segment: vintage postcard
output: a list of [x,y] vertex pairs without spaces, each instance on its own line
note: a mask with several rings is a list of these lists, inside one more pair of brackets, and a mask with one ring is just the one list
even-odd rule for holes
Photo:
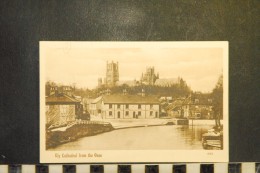
[[132,162],[227,162],[229,153],[228,132],[228,42],[95,42],[73,42],[41,41],[40,46],[40,162],[44,163],[111,162]]

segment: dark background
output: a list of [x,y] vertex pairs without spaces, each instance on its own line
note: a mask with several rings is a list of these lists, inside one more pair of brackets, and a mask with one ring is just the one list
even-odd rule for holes
[[259,66],[259,13],[260,1],[240,0],[223,1],[219,0],[189,0],[183,1],[179,0],[149,1],[116,0],[69,1],[65,0],[57,1],[40,1],[36,0],[26,1],[16,0],[18,1],[0,1],[0,55],[1,59],[0,78],[0,96],[0,163],[39,163],[39,41],[47,40],[72,41],[184,41],[229,41],[229,79],[230,83],[229,90],[230,153],[230,162],[255,161],[260,161],[260,116],[259,111],[260,107],[257,98],[259,98],[259,77],[257,77]]

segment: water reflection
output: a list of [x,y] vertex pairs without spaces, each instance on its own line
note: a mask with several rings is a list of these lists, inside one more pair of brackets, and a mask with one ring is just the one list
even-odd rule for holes
[[192,146],[201,145],[196,147],[201,148],[202,148],[201,144],[202,138],[202,134],[207,133],[205,132],[209,131],[207,130],[212,128],[212,126],[182,126],[178,128],[177,127],[177,131],[181,134],[181,138],[183,138],[186,144]]
[[208,129],[212,128],[212,126],[178,126],[175,125],[171,126],[162,126],[144,127],[124,129],[116,130],[109,132],[101,134],[95,136],[85,137],[72,142],[61,145],[51,150],[121,150],[154,150],[158,149],[163,150],[185,150],[189,149],[196,150],[202,150],[202,134],[207,132]]

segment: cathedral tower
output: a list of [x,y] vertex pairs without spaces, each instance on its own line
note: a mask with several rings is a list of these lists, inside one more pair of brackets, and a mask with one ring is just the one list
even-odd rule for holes
[[107,60],[106,78],[106,85],[109,86],[114,86],[117,84],[115,83],[119,81],[119,73],[118,62],[114,63],[113,60],[110,64]]

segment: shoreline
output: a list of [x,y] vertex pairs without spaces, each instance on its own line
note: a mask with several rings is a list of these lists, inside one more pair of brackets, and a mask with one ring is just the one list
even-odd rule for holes
[[[193,120],[189,119],[168,118],[161,118],[159,119],[148,119],[142,120],[144,119],[125,120],[111,120],[103,121],[109,123],[114,127],[112,128],[117,129],[132,128],[139,127],[154,126],[173,125],[199,125],[215,125],[215,120],[205,120],[197,119]],[[221,122],[222,123],[223,123],[222,119]]]
[[[76,124],[67,128],[60,130],[54,129],[47,132],[46,133],[46,150],[51,149],[63,144],[66,143],[74,141],[83,137],[93,136],[111,131],[116,130],[133,128],[148,127],[156,126],[160,126],[179,125],[175,122],[178,120],[184,120],[182,119],[173,119],[175,118],[168,119],[164,118],[166,119],[151,119],[145,120],[141,119],[135,120],[118,120],[108,121],[100,123],[94,124]],[[211,125],[214,126],[215,124],[215,120],[189,120],[187,119],[188,120],[188,124],[180,124],[180,125],[191,126],[193,121],[193,126]],[[222,119],[221,122],[222,124]]]
[[50,131],[46,132],[46,148],[47,150],[58,146],[65,143],[71,142],[83,137],[92,136],[103,133],[108,132],[114,130],[114,129],[111,124],[76,124],[68,128],[64,131]]

